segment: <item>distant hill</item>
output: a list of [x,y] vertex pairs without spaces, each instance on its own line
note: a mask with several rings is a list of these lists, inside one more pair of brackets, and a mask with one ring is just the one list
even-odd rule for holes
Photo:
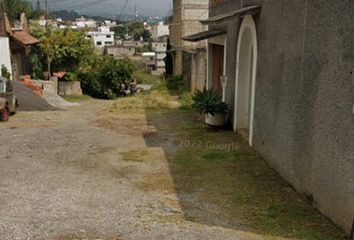
[[54,11],[50,12],[50,16],[55,19],[58,18],[60,18],[65,21],[73,21],[82,16],[86,18],[91,18],[97,21],[102,21],[106,19],[100,16],[92,16],[81,14],[79,14],[78,12],[71,10],[72,11],[62,10],[59,11]]
[[77,12],[73,11],[61,10],[60,11],[56,11],[50,12],[50,15],[51,17],[56,19],[57,18],[61,18],[65,21],[72,20],[74,20],[80,17],[80,16]]

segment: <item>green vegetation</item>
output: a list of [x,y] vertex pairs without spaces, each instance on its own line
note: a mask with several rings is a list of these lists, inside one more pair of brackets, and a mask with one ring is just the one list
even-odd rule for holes
[[137,80],[138,83],[141,84],[159,84],[161,81],[161,77],[150,74],[144,70],[143,69],[139,69],[133,73],[132,77]]
[[119,36],[120,39],[126,40],[126,36],[128,35],[132,37],[135,41],[139,41],[141,40],[146,41],[150,41],[151,37],[151,35],[149,31],[145,29],[143,23],[139,22],[132,22],[127,25],[128,26],[118,25],[111,28],[111,31],[114,31],[117,36]]
[[[230,131],[219,130],[210,128],[200,121],[201,117],[190,110],[180,109],[186,93],[182,91],[182,95],[176,95],[180,82],[161,82],[152,91],[132,97],[117,100],[110,112],[118,114],[122,112],[129,114],[144,113],[148,122],[156,128],[156,133],[147,136],[146,141],[163,148],[168,160],[176,194],[180,196],[179,203],[182,207],[183,217],[189,221],[252,232],[272,238],[279,237],[303,240],[345,240],[345,235],[343,231],[316,210],[306,198],[297,192],[256,152],[251,149],[243,138]],[[150,183],[154,180],[149,178],[149,188],[143,188],[149,191],[155,191],[161,188],[164,179]],[[141,157],[136,154],[129,154],[126,158],[132,161],[140,161]],[[164,221],[174,221],[174,215]],[[178,99],[179,104],[172,104]],[[173,88],[168,89],[167,85]],[[171,147],[171,142],[175,143]]]
[[42,15],[45,13],[39,9],[38,10],[34,10],[30,2],[25,0],[3,0],[1,1],[0,2],[0,12],[2,11],[6,12],[7,16],[9,19],[11,23],[12,23],[20,18],[21,13],[25,13],[26,16],[32,19],[37,19]]
[[1,65],[1,76],[7,79],[10,79],[11,78],[11,74],[5,65]]
[[32,34],[36,37],[41,40],[37,47],[33,49],[31,54],[32,74],[33,78],[39,78],[44,70],[43,65],[49,73],[62,71],[66,73],[62,81],[81,81],[84,93],[97,98],[112,99],[118,96],[120,92],[120,87],[122,83],[128,84],[132,78],[132,75],[136,68],[135,64],[130,59],[117,60],[109,56],[96,56],[93,46],[90,40],[86,39],[84,31],[75,32],[68,28],[63,30],[50,28],[51,27],[43,28],[37,26],[32,29]]
[[214,115],[220,113],[226,114],[230,113],[230,107],[224,102],[223,102],[221,97],[216,91],[212,89],[208,89],[204,88],[202,92],[198,90],[196,94],[193,98],[193,102],[192,107],[200,114],[209,114]]
[[63,71],[77,73],[79,69],[84,67],[90,64],[95,56],[93,47],[91,42],[85,38],[85,32],[83,31],[76,32],[68,28],[63,30],[49,27],[43,28],[37,25],[31,28],[31,34],[40,40],[40,43],[31,51],[31,62],[33,66],[33,75],[39,75],[40,69],[46,66],[46,70],[50,73],[57,71]]
[[120,37],[119,38],[119,39],[126,40],[126,35],[128,34],[128,30],[126,26],[122,25],[116,25],[118,26],[111,27],[111,29],[110,30],[114,32],[116,36]]
[[60,96],[63,98],[67,101],[70,102],[74,103],[79,102],[88,101],[92,99],[90,96],[86,95],[77,96],[71,95],[66,95],[64,96]]
[[132,36],[135,41],[139,41],[141,40],[146,41],[150,41],[151,35],[149,31],[145,29],[143,23],[139,22],[132,22],[127,25],[128,33],[131,37]]
[[20,18],[20,14],[23,13],[27,14],[25,15],[29,17],[32,11],[32,7],[30,2],[19,0],[2,0],[0,4],[0,12],[2,11],[6,12],[7,16],[11,22],[12,22]]
[[80,71],[78,77],[81,81],[82,88],[85,94],[87,94],[93,97],[107,99],[113,99],[119,96],[121,84],[129,84],[130,80],[132,79],[132,75],[135,69],[135,65],[131,60],[127,59],[117,60],[112,57],[97,57],[94,61],[92,65]]

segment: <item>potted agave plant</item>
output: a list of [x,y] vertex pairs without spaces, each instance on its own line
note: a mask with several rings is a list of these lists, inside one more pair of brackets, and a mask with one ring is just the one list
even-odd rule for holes
[[207,125],[219,127],[224,126],[227,120],[228,115],[230,112],[230,107],[226,103],[222,101],[222,99],[216,91],[212,89],[205,89],[202,91],[197,91],[196,95],[193,97],[193,101],[192,107],[200,113],[205,115],[205,121]]

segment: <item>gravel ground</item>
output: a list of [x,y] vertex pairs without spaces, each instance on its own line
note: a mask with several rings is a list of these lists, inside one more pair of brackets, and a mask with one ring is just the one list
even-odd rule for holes
[[54,107],[41,97],[37,96],[34,92],[26,87],[21,83],[18,81],[12,81],[13,85],[14,91],[19,103],[19,110],[22,111],[54,111],[56,107]]
[[[11,118],[9,123],[0,123],[1,140],[0,149],[0,235],[2,240],[51,239],[59,240],[76,239],[202,239],[208,240],[223,239],[278,239],[231,229],[197,223],[185,220],[183,212],[176,194],[167,161],[162,149],[147,147],[142,133],[149,130],[144,114],[136,114],[134,131],[130,131],[132,116],[121,115],[122,120],[118,128],[108,124],[111,117],[103,110],[109,107],[113,102],[95,100],[65,111],[43,112],[22,112]],[[161,187],[148,190],[150,181],[161,179]],[[134,158],[136,152],[142,159]]]

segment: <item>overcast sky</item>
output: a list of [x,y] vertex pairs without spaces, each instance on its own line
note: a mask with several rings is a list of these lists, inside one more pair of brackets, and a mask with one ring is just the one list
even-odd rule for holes
[[[101,14],[105,13],[108,15],[116,14],[120,14],[127,0],[48,0],[51,12],[54,9],[60,10],[62,9],[75,10],[81,13],[97,13]],[[139,14],[146,15],[159,15],[166,16],[172,4],[172,0],[128,0],[128,4],[124,13],[134,15],[134,9],[136,5],[139,13]],[[38,0],[30,0],[35,4]],[[44,0],[40,0],[40,1],[44,7]]]

